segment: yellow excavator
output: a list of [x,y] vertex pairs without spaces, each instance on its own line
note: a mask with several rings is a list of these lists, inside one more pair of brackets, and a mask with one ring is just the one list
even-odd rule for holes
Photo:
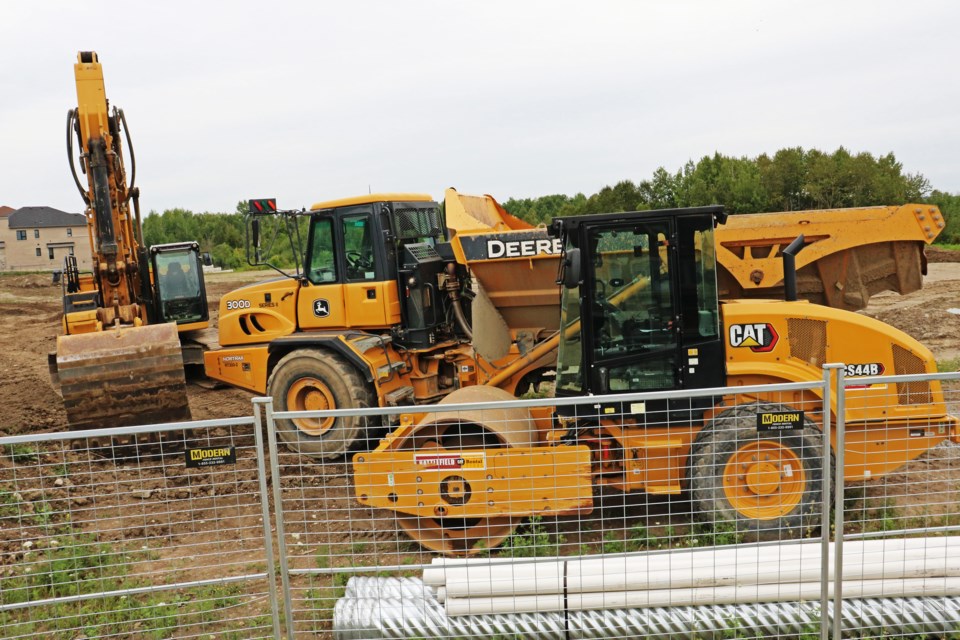
[[[187,242],[146,247],[142,237],[135,159],[124,112],[107,104],[102,67],[95,52],[80,52],[75,67],[77,107],[67,113],[67,151],[74,180],[84,202],[93,259],[92,272],[80,272],[75,257],[69,256],[64,267],[62,335],[57,338],[57,350],[49,358],[51,372],[60,389],[71,429],[125,426],[189,419],[180,334],[205,328],[208,324],[208,310],[198,243]],[[127,183],[122,140],[126,140],[132,172]],[[78,176],[74,156],[74,138],[79,152],[79,162],[85,181]]]

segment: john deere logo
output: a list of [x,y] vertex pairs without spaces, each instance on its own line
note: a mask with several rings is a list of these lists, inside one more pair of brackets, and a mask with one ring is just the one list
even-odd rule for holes
[[771,323],[754,323],[752,324],[735,324],[730,326],[729,331],[730,346],[736,348],[749,348],[755,352],[771,352],[779,340],[779,336]]
[[318,299],[314,301],[314,313],[316,317],[321,318],[325,318],[329,316],[330,312],[329,302],[325,299]]

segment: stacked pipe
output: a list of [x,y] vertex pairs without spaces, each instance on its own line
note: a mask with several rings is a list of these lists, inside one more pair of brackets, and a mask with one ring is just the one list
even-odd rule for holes
[[[820,543],[809,543],[676,551],[670,553],[551,559],[547,561],[500,559],[442,561],[424,570],[424,581],[354,578],[333,612],[336,638],[454,638],[514,634],[538,638],[591,638],[661,636],[669,633],[671,638],[719,638],[732,629],[764,636],[808,633],[820,625]],[[960,537],[848,542],[844,544],[842,628],[849,633],[944,634],[958,630],[960,621]]]

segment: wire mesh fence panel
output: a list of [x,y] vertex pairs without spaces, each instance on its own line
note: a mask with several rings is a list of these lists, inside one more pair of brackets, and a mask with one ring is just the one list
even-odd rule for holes
[[120,430],[0,438],[0,636],[7,638],[102,638],[273,637],[274,617],[270,595],[272,566],[268,566],[262,511],[258,448],[250,418],[185,424],[189,430],[142,427]]
[[[843,438],[844,483],[841,488],[843,509],[835,514],[835,527],[844,534],[842,547],[833,569],[834,595],[844,598],[845,609],[853,609],[854,621],[847,631],[859,637],[907,638],[930,637],[960,638],[960,450],[956,415],[960,414],[960,374],[918,375],[868,379],[849,367],[844,372],[846,422],[838,436]],[[858,417],[885,412],[883,420],[865,421]],[[880,608],[868,598],[883,598],[886,606]],[[885,411],[896,404],[898,411]]]
[[[723,390],[697,394],[665,393],[615,397],[450,404],[391,411],[367,409],[277,415],[274,458],[283,561],[289,572],[290,625],[298,634],[349,638],[581,637],[800,637],[821,631],[823,483],[831,468],[830,450],[822,436],[822,387],[799,384]],[[317,459],[284,445],[297,439],[297,420],[321,421],[338,415],[362,419],[368,426],[391,424],[391,433],[372,451],[355,450],[348,458]]]

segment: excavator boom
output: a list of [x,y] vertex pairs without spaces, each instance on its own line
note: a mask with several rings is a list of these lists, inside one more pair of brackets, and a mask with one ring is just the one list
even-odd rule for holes
[[[120,136],[127,133],[123,111],[108,108],[102,69],[95,52],[80,52],[75,69],[78,107],[68,113],[68,155],[74,178],[85,204],[93,261],[93,274],[79,274],[74,263],[67,265],[64,287],[64,334],[58,337],[55,358],[51,358],[51,373],[60,386],[70,428],[77,429],[124,426],[189,419],[182,352],[176,323],[155,324],[157,301],[140,229],[137,187],[127,181]],[[86,185],[77,176],[73,156],[73,139],[76,135]]]

